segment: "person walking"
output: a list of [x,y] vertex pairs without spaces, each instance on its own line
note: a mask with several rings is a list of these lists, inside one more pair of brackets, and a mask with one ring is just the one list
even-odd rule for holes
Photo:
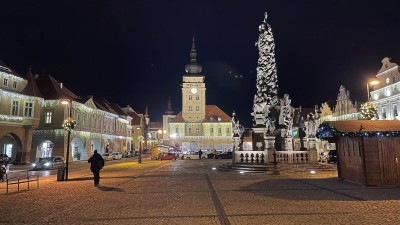
[[94,186],[99,186],[100,176],[100,171],[104,166],[105,163],[104,160],[100,154],[98,154],[97,150],[94,150],[94,154],[88,159],[88,163],[92,163],[91,164],[90,168],[93,173],[94,179]]
[[199,159],[200,161],[202,157],[202,153],[203,153],[201,149],[200,149],[198,153],[199,157]]

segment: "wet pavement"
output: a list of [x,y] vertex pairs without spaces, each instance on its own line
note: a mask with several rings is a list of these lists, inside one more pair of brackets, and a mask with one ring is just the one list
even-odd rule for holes
[[335,178],[334,164],[316,168],[316,174],[309,173],[313,168],[302,167],[298,168],[282,168],[280,177],[261,173],[244,173],[213,170],[229,160],[197,160],[153,161],[146,158],[141,165],[134,159],[127,159],[119,162],[108,163],[101,173],[100,187],[95,188],[87,163],[71,168],[69,181],[57,182],[54,174],[41,178],[39,189],[26,190],[26,185],[20,186],[24,191],[17,192],[13,186],[10,194],[5,194],[5,183],[0,183],[1,216],[0,224],[162,224],[324,224],[400,224],[400,188],[367,188]]

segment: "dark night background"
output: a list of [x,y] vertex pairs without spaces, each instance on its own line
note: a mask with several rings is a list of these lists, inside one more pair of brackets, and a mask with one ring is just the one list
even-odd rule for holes
[[199,63],[203,66],[203,73],[206,77],[207,104],[219,105],[229,116],[234,109],[247,127],[251,126],[252,101],[256,90],[255,86],[258,52],[254,44],[258,37],[258,26],[263,19],[264,11],[268,13],[276,44],[276,56],[280,96],[289,92],[293,106],[312,107],[328,100],[335,100],[341,83],[349,89],[352,100],[366,101],[366,80],[374,75],[380,69],[383,56],[391,57],[393,62],[400,63],[400,17],[398,1],[370,1],[352,0],[252,1],[246,0],[224,1],[212,0],[200,1],[184,0],[180,1],[130,0],[97,1],[93,0],[50,1],[15,0],[1,2],[0,27],[0,59],[23,76],[31,65],[33,73],[50,74],[80,96],[93,95],[107,98],[123,107],[129,104],[141,114],[147,104],[152,121],[161,121],[161,115],[166,109],[169,95],[176,113],[181,110],[181,84],[185,66],[189,61],[191,38],[195,37]]

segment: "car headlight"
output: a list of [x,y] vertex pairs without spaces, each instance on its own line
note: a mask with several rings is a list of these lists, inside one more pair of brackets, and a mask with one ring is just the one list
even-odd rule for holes
[[52,163],[46,163],[43,165],[48,166],[52,165],[50,164]]
[[33,163],[32,166],[35,167],[36,165],[36,163]]

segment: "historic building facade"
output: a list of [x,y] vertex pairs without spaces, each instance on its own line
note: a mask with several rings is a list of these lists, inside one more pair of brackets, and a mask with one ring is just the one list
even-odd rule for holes
[[377,107],[378,111],[378,119],[383,120],[396,120],[400,119],[399,115],[400,99],[400,76],[398,64],[390,62],[389,58],[385,57],[382,61],[382,65],[381,69],[377,72],[376,78],[379,82],[379,85],[374,86],[374,90],[370,92],[371,98],[372,103]]
[[216,105],[206,105],[206,93],[205,76],[201,74],[202,69],[201,65],[197,63],[197,55],[193,38],[192,48],[190,54],[190,63],[184,68],[187,74],[183,76],[182,93],[182,111],[174,117],[170,116],[165,117],[164,120],[169,120],[168,132],[171,138],[170,141],[172,145],[179,147],[183,150],[189,150],[196,151],[199,149],[219,149],[223,150],[231,148],[233,143],[232,138],[232,125],[231,118]]
[[[39,89],[44,98],[43,106],[40,113],[40,122],[38,128],[33,131],[32,146],[30,160],[33,161],[40,157],[59,156],[66,156],[67,145],[70,144],[70,153],[69,157],[70,161],[86,160],[92,155],[94,150],[98,150],[99,153],[130,150],[132,139],[131,130],[132,132],[131,119],[118,105],[109,103],[105,98],[94,99],[92,95],[85,99],[80,98],[56,80],[50,75],[39,76],[33,81]],[[68,144],[67,133],[62,126],[63,120],[70,116],[76,121],[76,127],[71,133],[70,141]],[[66,105],[61,103],[67,101]]]
[[28,74],[28,77],[23,78],[0,60],[0,143],[0,153],[7,154],[11,159],[11,163],[25,163],[30,161],[30,157],[32,145],[32,133],[34,129],[38,127],[40,120],[40,116],[41,110],[44,100],[38,92],[36,87],[31,86],[29,80],[33,79],[32,74]]

